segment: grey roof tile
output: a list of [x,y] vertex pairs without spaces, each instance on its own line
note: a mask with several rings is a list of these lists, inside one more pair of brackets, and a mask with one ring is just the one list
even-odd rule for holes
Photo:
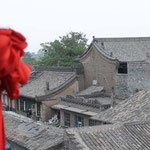
[[147,55],[149,58],[150,50],[150,37],[142,37],[138,38],[96,38],[94,39],[94,43],[99,50],[104,52],[107,56],[110,56],[116,58],[120,61],[143,61],[147,59]]
[[[144,150],[142,149],[149,150],[150,148],[150,122],[135,122],[135,123],[108,125],[102,126],[87,127],[75,129],[69,129],[68,128],[67,133],[75,137],[74,142],[77,141],[78,141],[78,145],[82,146],[80,150],[87,148],[91,150]],[[80,140],[77,139],[81,138],[80,139]]]
[[[20,92],[21,96],[25,96],[34,98],[34,97],[38,96],[42,96],[61,86],[66,83],[66,82],[72,78],[74,78],[76,76],[74,72],[64,72],[48,71],[44,71],[40,73],[38,73],[38,75],[33,78],[30,82],[22,87],[21,86]],[[47,92],[46,86],[46,82],[49,82],[49,89]]]
[[66,97],[62,97],[60,103],[61,104],[67,106],[69,106],[80,109],[87,111],[86,110],[94,112],[100,112],[108,108],[104,108],[106,105],[106,107],[110,107],[112,102],[111,98],[109,97],[101,97],[87,98],[75,96],[71,98],[70,96],[69,99],[67,95]]
[[97,120],[99,120],[114,123],[120,122],[124,123],[134,121],[145,121],[150,120],[150,91],[140,91],[135,95],[126,100],[125,100],[121,102],[117,105],[116,106],[105,111],[96,116],[92,117],[92,119]]
[[77,94],[78,96],[87,95],[93,94],[97,92],[101,92],[104,88],[100,86],[97,85],[93,86],[95,85],[91,86],[86,89],[82,91]]
[[103,87],[97,85],[95,86],[91,86],[88,88],[80,92],[74,96],[72,95],[68,95],[64,97],[61,98],[60,104],[67,106],[69,106],[80,109],[87,111],[98,112],[100,112],[106,108],[103,107],[110,107],[110,106],[112,102],[111,97],[106,97],[105,95],[105,91],[104,93]]
[[31,119],[17,114],[13,112],[3,112],[4,114],[5,123],[6,135],[7,139],[19,144],[20,145],[31,150],[46,150],[58,144],[62,143],[64,139],[63,135],[64,133],[62,129],[61,129],[46,125],[41,122],[36,122],[32,120]]

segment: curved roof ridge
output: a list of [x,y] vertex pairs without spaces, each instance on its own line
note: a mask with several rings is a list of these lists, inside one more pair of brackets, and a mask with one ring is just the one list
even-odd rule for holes
[[41,96],[37,96],[36,99],[39,100],[40,99],[41,100],[43,98],[51,96],[53,94],[54,94],[59,91],[63,89],[78,77],[74,74],[75,75],[73,75],[68,79],[69,80],[63,83],[58,87],[55,88],[51,90],[46,94]]
[[[65,72],[61,73],[63,72],[47,71],[43,71],[40,76],[39,76],[35,79],[21,88],[20,92],[21,94],[21,96],[32,97],[30,98],[38,97],[48,94],[48,92],[50,92],[54,91],[66,83],[71,79],[76,77],[76,73],[74,72]],[[46,82],[49,82],[49,90],[46,90]]]
[[100,53],[105,57],[109,59],[115,61],[113,60],[117,60],[118,59],[111,56],[103,50],[101,49],[103,48],[101,48],[97,45],[94,43],[93,44]]
[[118,61],[118,59],[111,56],[107,53],[102,50],[95,42],[95,41],[94,39],[88,48],[79,58],[80,60],[84,59],[85,56],[88,55],[88,51],[89,52],[92,45],[97,49],[100,54],[102,54],[102,56],[103,56],[107,59],[111,60],[112,61]]

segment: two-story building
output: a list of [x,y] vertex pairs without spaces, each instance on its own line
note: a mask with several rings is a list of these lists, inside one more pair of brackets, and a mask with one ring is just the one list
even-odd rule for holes
[[62,97],[60,103],[57,104],[52,106],[53,113],[58,116],[59,116],[60,121],[60,125],[63,127],[76,127],[91,126],[96,125],[105,124],[105,122],[103,122],[92,120],[89,118],[96,116],[100,113],[109,108],[115,104],[113,98],[108,96],[103,89],[104,88],[98,85],[93,85],[86,89],[73,96],[74,95],[68,95],[64,97]]
[[12,110],[26,116],[31,117],[34,119],[39,120],[46,121],[50,118],[52,117],[51,114],[51,106],[58,103],[60,101],[60,97],[63,96],[73,94],[79,92],[80,88],[82,89],[82,86],[79,81],[81,80],[82,76],[76,75],[78,74],[71,69],[62,68],[58,67],[48,67],[46,70],[46,68],[38,70],[39,71],[35,70],[32,74],[29,83],[25,85],[20,88],[20,97],[14,101],[11,101],[9,97],[8,97],[6,93],[3,93],[2,101],[7,110]]
[[124,99],[137,92],[144,89],[149,89],[150,87],[150,37],[139,37],[137,38],[94,38],[86,52],[80,57],[80,61],[83,65],[84,66],[85,80],[85,88],[86,88],[92,85],[93,80],[97,80],[97,81],[99,85],[104,87],[104,88],[108,94],[111,94],[112,89],[114,89],[116,98]]

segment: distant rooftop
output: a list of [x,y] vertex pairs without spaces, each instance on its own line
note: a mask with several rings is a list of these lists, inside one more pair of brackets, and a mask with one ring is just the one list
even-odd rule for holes
[[63,134],[64,134],[62,129],[56,128],[51,126],[45,125],[41,122],[36,122],[32,120],[31,119],[17,114],[13,112],[4,112],[5,125],[6,133],[7,140],[9,140],[14,143],[18,144],[26,149],[35,150],[46,150],[62,143],[63,141]]
[[[148,57],[149,59],[150,53],[150,37],[130,37],[128,38],[94,38],[92,42],[97,49],[99,51],[104,55],[109,58],[116,59],[123,62],[130,61],[145,61]],[[86,52],[85,53],[86,55]]]
[[96,38],[94,44],[98,46],[98,48],[99,48],[109,55],[112,55],[112,57],[116,58],[120,61],[142,61],[146,60],[147,56],[150,52],[150,37],[140,37],[135,38]]

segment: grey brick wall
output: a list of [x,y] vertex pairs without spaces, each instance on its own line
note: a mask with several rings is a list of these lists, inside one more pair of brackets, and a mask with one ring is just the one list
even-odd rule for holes
[[114,87],[115,83],[116,66],[117,62],[113,62],[103,56],[93,47],[91,47],[91,49],[87,57],[81,61],[84,67],[85,81],[85,88],[86,88],[92,85],[92,81],[94,80],[98,80],[97,81],[100,86],[103,86],[106,91],[106,92],[110,94],[111,92],[112,87]]
[[129,96],[134,94],[139,91],[144,89],[146,90],[150,89],[150,64],[145,62],[128,62],[128,74],[120,74],[116,75],[116,80],[115,91],[116,97],[121,98],[123,99],[128,97]]

